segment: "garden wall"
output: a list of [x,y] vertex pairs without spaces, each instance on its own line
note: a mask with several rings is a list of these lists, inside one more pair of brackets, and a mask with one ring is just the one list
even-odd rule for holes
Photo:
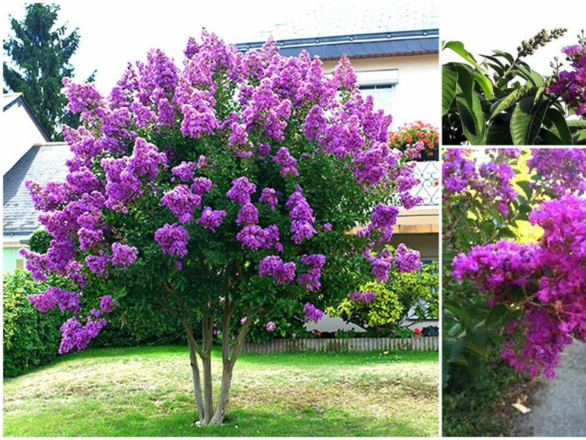
[[439,341],[439,337],[421,337],[404,339],[394,338],[377,338],[325,339],[292,339],[294,340],[280,339],[271,341],[264,343],[256,343],[248,342],[243,345],[243,352],[254,352],[264,354],[291,351],[387,351],[405,350],[426,351],[438,351]]

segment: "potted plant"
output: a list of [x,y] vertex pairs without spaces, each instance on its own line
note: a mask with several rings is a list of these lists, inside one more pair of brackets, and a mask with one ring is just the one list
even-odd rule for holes
[[417,121],[412,123],[401,126],[397,131],[389,132],[389,145],[393,148],[397,148],[404,152],[408,147],[412,147],[418,142],[422,142],[425,148],[421,151],[419,161],[435,161],[439,160],[439,138],[438,129],[429,124],[425,124],[421,121]]

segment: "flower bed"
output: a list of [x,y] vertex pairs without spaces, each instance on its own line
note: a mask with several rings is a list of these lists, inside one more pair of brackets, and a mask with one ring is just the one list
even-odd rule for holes
[[438,337],[419,337],[417,338],[359,338],[341,339],[333,338],[311,339],[300,338],[298,339],[277,339],[264,343],[256,343],[248,342],[244,344],[242,352],[253,352],[265,354],[272,353],[292,351],[327,351],[331,352],[340,351],[391,351],[404,350],[427,351],[438,351]]

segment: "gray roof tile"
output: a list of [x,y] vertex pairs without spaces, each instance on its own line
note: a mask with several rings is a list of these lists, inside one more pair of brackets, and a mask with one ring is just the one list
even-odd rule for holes
[[65,181],[67,173],[66,160],[73,156],[68,145],[64,143],[48,143],[33,146],[16,164],[13,168],[4,175],[3,213],[3,233],[5,237],[27,235],[39,228],[40,224],[37,219],[39,212],[35,210],[30,196],[25,186],[25,181],[32,180],[41,184],[45,184],[50,181]]
[[312,7],[287,20],[280,23],[276,23],[251,36],[250,42],[266,41],[270,36],[277,40],[286,40],[302,38],[321,37],[403,31],[439,28],[439,0],[370,0],[363,2],[352,0],[317,0]]

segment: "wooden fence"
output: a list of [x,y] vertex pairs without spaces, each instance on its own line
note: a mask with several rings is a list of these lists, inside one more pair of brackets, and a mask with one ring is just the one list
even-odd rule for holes
[[290,340],[282,339],[278,339],[264,343],[254,343],[248,342],[244,344],[242,352],[254,352],[264,354],[291,351],[327,351],[331,352],[338,351],[391,351],[404,350],[427,351],[438,351],[439,341],[439,337],[420,337],[418,338],[407,338],[403,339],[395,338],[363,338],[341,339],[294,339]]

